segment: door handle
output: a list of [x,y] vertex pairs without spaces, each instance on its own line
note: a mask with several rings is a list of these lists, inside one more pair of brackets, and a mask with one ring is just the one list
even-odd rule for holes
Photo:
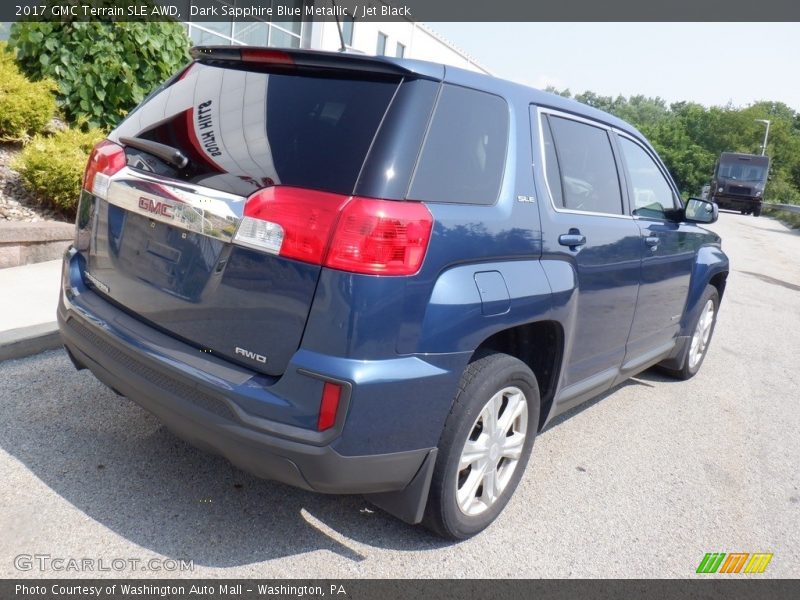
[[644,239],[646,246],[650,247],[652,250],[656,250],[657,247],[660,241],[659,237],[655,236],[646,236]]
[[563,246],[567,246],[574,250],[575,248],[586,244],[586,237],[577,229],[571,228],[568,233],[559,236],[559,244]]

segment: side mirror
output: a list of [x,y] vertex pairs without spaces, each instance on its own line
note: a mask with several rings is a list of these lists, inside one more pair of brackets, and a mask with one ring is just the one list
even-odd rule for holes
[[718,206],[714,202],[697,198],[689,198],[684,210],[685,220],[687,221],[701,223],[713,223],[717,221],[718,217]]

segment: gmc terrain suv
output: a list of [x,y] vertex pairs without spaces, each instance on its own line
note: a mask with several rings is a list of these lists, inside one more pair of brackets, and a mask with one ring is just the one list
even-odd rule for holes
[[203,47],[194,49],[192,63],[148,97],[92,152],[82,186],[74,245],[65,256],[58,318],[65,346],[77,368],[88,368],[106,385],[152,412],[174,433],[256,475],[323,493],[361,493],[391,514],[457,540],[476,534],[496,519],[521,479],[537,433],[555,416],[655,364],[687,379],[699,370],[708,347],[729,267],[718,236],[696,225],[716,220],[716,205],[693,198],[684,207],[672,179],[651,146],[633,127],[607,114],[563,98],[463,70],[411,60],[261,48]]

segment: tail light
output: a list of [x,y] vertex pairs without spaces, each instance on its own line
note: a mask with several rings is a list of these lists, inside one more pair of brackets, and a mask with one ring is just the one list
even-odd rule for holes
[[244,216],[234,239],[239,244],[303,261],[349,272],[377,275],[412,275],[418,271],[425,257],[433,224],[432,216],[424,204],[417,202],[405,202],[345,196],[323,192],[278,186],[259,191],[250,197],[245,205]]
[[341,395],[341,386],[335,383],[329,382],[324,382],[317,427],[318,431],[323,431],[332,427],[335,423]]
[[94,195],[105,198],[107,193],[111,175],[116,173],[126,166],[126,156],[122,147],[108,140],[103,140],[94,146],[88,161],[83,180],[83,188]]
[[251,196],[245,205],[244,218],[237,232],[236,240],[244,244],[283,256],[321,265],[327,247],[330,234],[341,208],[349,199],[340,195],[288,187],[269,187]]
[[433,223],[432,217],[426,206],[422,203],[353,198],[342,210],[337,226],[333,233],[324,265],[329,267],[359,273],[393,275],[410,275],[416,273],[422,265],[429,241]]

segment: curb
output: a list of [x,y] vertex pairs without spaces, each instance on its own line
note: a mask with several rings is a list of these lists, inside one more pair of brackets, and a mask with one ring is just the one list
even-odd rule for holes
[[0,361],[23,358],[49,350],[62,347],[62,343],[57,324],[54,320],[53,322],[41,324],[0,332]]

